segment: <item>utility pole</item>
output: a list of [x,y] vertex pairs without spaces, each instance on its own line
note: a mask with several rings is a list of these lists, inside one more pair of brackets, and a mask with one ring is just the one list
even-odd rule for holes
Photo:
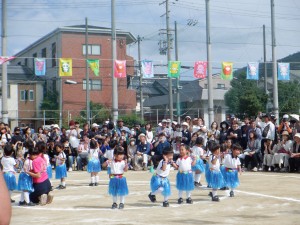
[[273,99],[274,113],[276,118],[279,118],[278,97],[278,85],[277,72],[277,68],[276,51],[276,43],[275,32],[275,28],[274,9],[274,0],[271,0],[271,23],[272,41],[272,52],[273,78]]
[[86,120],[89,125],[90,123],[90,87],[89,76],[88,59],[88,20],[89,19],[85,18],[85,47],[86,53],[85,58],[86,56]]
[[268,94],[267,81],[267,71],[266,56],[266,42],[265,29],[265,25],[263,25],[263,47],[264,63],[264,86],[265,94]]
[[[2,64],[2,121],[7,124],[8,124],[8,112],[7,93],[7,62],[6,62]],[[7,13],[6,6],[7,8],[6,0],[2,0],[2,45],[2,53],[1,51],[2,56],[6,56],[7,54]]]
[[114,123],[117,121],[118,117],[118,92],[117,87],[118,83],[117,82],[117,78],[114,77],[115,68],[114,64],[116,59],[116,38],[115,19],[115,0],[111,0],[111,34],[112,42],[111,40],[112,58],[112,75],[111,73],[112,79],[112,118]]
[[144,114],[143,101],[143,93],[142,84],[143,78],[141,68],[141,54],[140,45],[141,39],[139,35],[137,39],[138,43],[138,62],[140,77],[139,81],[140,93],[140,107],[141,119],[143,122],[144,118]]
[[209,0],[205,0],[206,4],[206,35],[207,55],[207,74],[208,80],[208,106],[209,124],[211,124],[214,120],[214,116],[213,97],[213,83],[212,74],[211,55],[211,46],[210,27],[210,15]]
[[[159,5],[164,4],[166,5],[166,14],[165,12],[166,18],[166,23],[167,41],[167,65],[171,59],[171,54],[170,47],[171,49],[170,37],[169,20],[169,0],[166,0]],[[169,96],[169,115],[171,120],[173,121],[173,100],[172,83],[172,78],[170,77],[168,77]]]
[[[180,92],[179,94],[180,86],[180,77],[179,77],[177,78],[176,79],[176,91],[177,89],[176,95],[176,99],[177,115],[177,121],[179,124],[181,119],[180,116],[181,112],[180,111]],[[175,60],[178,61],[178,45],[177,28],[177,23],[175,20]]]

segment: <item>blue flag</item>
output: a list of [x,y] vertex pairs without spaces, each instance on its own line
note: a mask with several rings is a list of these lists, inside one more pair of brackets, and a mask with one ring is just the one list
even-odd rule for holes
[[44,58],[34,58],[34,63],[35,75],[38,76],[44,76],[46,72],[46,62]]
[[288,63],[278,63],[278,80],[290,80],[290,64]]
[[259,78],[259,64],[256,62],[250,62],[252,63],[248,63],[247,68],[247,79],[252,80],[258,80]]

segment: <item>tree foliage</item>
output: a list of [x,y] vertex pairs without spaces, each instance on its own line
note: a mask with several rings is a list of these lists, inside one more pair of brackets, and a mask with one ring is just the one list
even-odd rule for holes
[[59,102],[58,104],[59,94],[56,92],[47,92],[43,99],[43,102],[41,103],[40,108],[41,110],[45,110],[45,116],[47,120],[50,124],[53,123],[57,123],[59,120]]
[[225,95],[225,103],[229,108],[229,112],[239,115],[246,115],[251,116],[256,115],[260,111],[265,111],[265,107],[268,99],[268,97],[261,88],[259,88],[256,81],[251,80],[247,80],[245,72],[242,72],[236,76],[231,82],[232,87]]
[[[92,123],[96,123],[101,124],[105,121],[110,118],[110,110],[101,104],[92,102],[90,102],[91,124]],[[80,111],[80,117],[76,118],[75,120],[81,123],[87,122],[86,121],[86,106],[84,109]]]
[[283,81],[279,81],[278,84],[278,94],[279,110],[281,114],[283,114],[288,113],[286,114],[294,113],[298,114],[299,113],[300,105],[299,96],[300,98],[300,82],[296,80],[287,82]]

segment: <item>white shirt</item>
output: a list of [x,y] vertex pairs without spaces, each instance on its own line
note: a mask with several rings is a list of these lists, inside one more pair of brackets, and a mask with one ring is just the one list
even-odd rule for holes
[[291,152],[293,147],[293,144],[291,140],[289,140],[285,142],[285,143],[284,145],[282,141],[277,144],[273,147],[273,152],[276,153],[280,150],[283,149],[287,151]]
[[28,158],[26,158],[23,165],[22,172],[30,172],[32,169],[32,160]]
[[89,149],[89,158],[92,159],[93,158],[98,159],[99,155],[99,150],[100,152],[99,148],[95,149]]
[[47,163],[47,167],[48,166],[50,165],[50,161],[49,156],[48,154],[43,154],[44,158]]
[[112,150],[106,150],[104,156],[106,158],[110,160],[113,160],[114,156],[114,149],[110,149]]
[[151,131],[146,131],[146,138],[147,142],[152,143],[153,139],[153,132]]
[[111,169],[111,174],[122,174],[124,173],[124,169],[126,165],[124,160],[120,161],[122,162],[117,162],[114,160],[108,163],[108,167],[112,168]]
[[237,167],[241,165],[240,159],[238,157],[236,158],[232,158],[232,154],[226,154],[224,158],[223,165],[227,168],[239,168]]
[[192,154],[195,156],[198,156],[200,158],[204,155],[204,151],[203,148],[199,147],[195,145],[194,145],[191,150],[192,150]]
[[268,123],[260,122],[258,122],[258,124],[261,128],[263,134],[263,132],[264,128],[268,125],[270,125],[268,133],[266,137],[262,137],[263,139],[267,139],[274,140],[275,138],[275,125],[270,121],[266,122]]
[[66,157],[66,156],[64,152],[60,152],[56,158],[56,165],[59,166],[57,165],[62,165],[66,162],[62,160],[67,158]]
[[10,157],[8,157],[4,156],[1,160],[1,163],[3,167],[3,172],[15,172],[14,167],[16,164],[16,162],[14,158]]
[[163,172],[162,168],[164,160],[161,160],[158,165],[156,170],[156,174],[162,177],[166,177],[168,176],[170,172],[171,165],[172,164],[168,163],[165,170]]
[[192,158],[188,156],[185,158],[178,158],[176,162],[176,163],[178,166],[178,170],[181,171],[185,172],[190,171],[191,171]]
[[217,158],[216,163],[215,165],[212,164],[212,160],[215,159],[216,156],[212,155],[210,155],[209,158],[209,167],[214,170],[216,171],[220,171],[220,161],[219,157]]
[[76,129],[71,129],[73,130],[67,130],[66,133],[68,137],[69,135],[69,142],[73,148],[78,148],[80,141],[78,138],[79,133],[80,135],[80,131],[79,129],[77,133]]

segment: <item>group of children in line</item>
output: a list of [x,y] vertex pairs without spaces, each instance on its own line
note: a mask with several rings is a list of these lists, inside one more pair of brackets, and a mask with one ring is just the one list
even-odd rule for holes
[[[165,148],[163,151],[163,156],[151,178],[150,185],[151,192],[148,196],[151,202],[156,202],[156,195],[160,193],[164,196],[163,206],[168,208],[169,204],[168,199],[171,194],[171,186],[168,177],[172,167],[178,171],[176,178],[176,187],[178,191],[178,204],[183,204],[183,192],[186,192],[186,204],[192,204],[191,192],[197,187],[201,186],[200,180],[202,173],[205,173],[208,186],[212,188],[210,195],[213,201],[220,201],[216,191],[220,188],[225,187],[230,188],[230,197],[234,197],[234,190],[239,184],[238,172],[241,172],[241,164],[238,157],[242,148],[238,145],[234,145],[231,153],[221,156],[220,149],[220,145],[216,144],[212,145],[205,155],[202,147],[203,141],[200,136],[196,141],[195,146],[190,149],[186,144],[181,144],[179,157],[173,162],[174,156],[172,148]],[[108,193],[112,196],[113,200],[112,209],[124,209],[125,197],[128,193],[128,188],[126,179],[124,175],[129,166],[125,157],[125,152],[115,141],[111,141],[110,145],[110,149],[105,152],[106,161],[102,165],[103,169],[107,167],[107,172],[109,176],[109,184]],[[1,160],[3,167],[4,176],[7,186],[10,191],[17,190],[22,191],[19,205],[33,206],[35,204],[29,201],[29,193],[33,192],[32,177],[38,177],[39,174],[32,173],[32,162],[34,155],[30,149],[23,165],[23,169],[19,176],[18,187],[16,183],[15,170],[16,164],[15,160],[11,157],[13,150],[10,145],[6,145],[4,149],[5,156]],[[89,159],[87,167],[87,171],[91,174],[91,181],[90,186],[97,186],[99,182],[99,178],[98,174],[101,170],[100,162],[98,156],[100,151],[96,140],[90,139]],[[56,174],[55,178],[62,180],[57,189],[66,189],[65,178],[67,177],[66,158],[62,144],[57,144],[56,147],[57,154],[56,159]],[[44,159],[49,179],[52,178],[52,169],[50,164],[48,155],[46,153],[47,149],[45,144],[37,142],[36,147]],[[204,159],[206,162],[206,168],[204,164]],[[118,196],[120,202],[118,207]]]

